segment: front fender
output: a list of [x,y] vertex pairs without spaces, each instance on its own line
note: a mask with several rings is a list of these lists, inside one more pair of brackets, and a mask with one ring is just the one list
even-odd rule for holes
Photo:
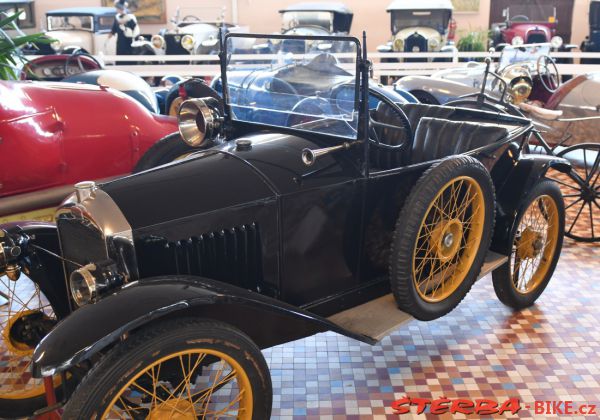
[[219,320],[231,324],[245,333],[261,348],[265,348],[325,331],[330,330],[373,344],[373,340],[367,337],[351,333],[316,315],[280,301],[224,283],[209,279],[191,276],[167,276],[147,279],[128,284],[117,292],[101,300],[97,303],[84,306],[59,323],[38,345],[33,354],[33,371],[35,377],[48,376],[71,368],[121,340],[123,336],[154,321],[168,317],[193,316]]
[[571,165],[569,161],[565,159],[547,155],[523,154],[509,173],[504,183],[497,189],[497,214],[491,250],[496,252],[505,253],[510,250],[509,238],[514,226],[518,213],[522,206],[525,199],[534,187],[546,174],[548,170],[552,168],[564,173],[570,173]]
[[413,94],[418,91],[423,91],[433,96],[441,104],[454,100],[461,96],[471,94],[480,90],[478,88],[454,81],[434,77],[422,76],[408,76],[401,79],[394,85],[394,89],[401,89],[409,92]]

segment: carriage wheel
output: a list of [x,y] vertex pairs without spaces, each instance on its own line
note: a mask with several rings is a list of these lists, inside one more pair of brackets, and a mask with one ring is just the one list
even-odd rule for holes
[[235,328],[219,322],[193,319],[174,319],[148,326],[110,350],[94,367],[82,381],[65,407],[63,419],[97,418],[106,419],[135,419],[139,418],[160,419],[235,418],[245,420],[256,418],[269,418],[271,410],[272,392],[270,375],[265,360],[257,346],[246,336]]
[[464,297],[478,276],[490,243],[494,216],[494,198],[493,185],[489,174],[483,165],[472,157],[461,156],[444,159],[424,173],[412,190],[398,218],[391,254],[391,285],[399,308],[422,320],[435,319],[451,311]]
[[549,282],[558,261],[562,245],[562,240],[564,229],[564,206],[560,190],[556,183],[546,179],[540,182],[532,191],[519,212],[509,242],[509,261],[498,269],[493,272],[493,281],[495,290],[498,297],[503,303],[516,309],[521,309],[532,305],[541,294]]
[[[0,307],[0,377],[2,377],[2,386],[0,390],[0,418],[11,418],[29,416],[36,410],[45,406],[46,402],[43,380],[31,377],[31,366],[33,350],[40,341],[56,324],[56,319],[53,308],[35,283],[23,277],[16,282],[5,277],[0,277],[0,290],[7,299],[6,303]],[[55,385],[59,386],[58,379]]]
[[582,143],[567,148],[558,153],[557,156],[565,158],[572,163],[572,171],[570,175],[557,174],[553,178],[560,186],[565,202],[565,236],[575,240],[585,242],[600,242],[600,143]]

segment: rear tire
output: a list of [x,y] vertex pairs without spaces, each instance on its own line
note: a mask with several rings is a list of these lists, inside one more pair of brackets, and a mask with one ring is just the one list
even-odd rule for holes
[[[547,286],[553,274],[561,252],[565,225],[564,218],[564,204],[560,189],[556,183],[548,179],[544,179],[535,186],[524,202],[518,214],[505,251],[509,256],[509,261],[497,269],[492,273],[494,289],[499,300],[506,305],[515,309],[522,309],[533,305]],[[539,244],[544,245],[540,250]]]
[[494,189],[489,173],[478,160],[467,156],[451,156],[434,165],[424,173],[413,188],[398,218],[392,244],[390,267],[391,287],[399,308],[420,320],[431,320],[445,315],[457,306],[467,293],[478,276],[491,241],[494,219]]
[[272,387],[268,366],[258,347],[244,334],[230,325],[215,321],[190,318],[178,318],[152,324],[134,333],[127,339],[109,350],[83,379],[64,408],[63,419],[88,419],[105,418],[110,413],[123,414],[134,411],[144,418],[171,418],[171,412],[176,411],[185,418],[207,415],[212,418],[224,404],[235,408],[238,419],[266,419],[270,417],[272,402]]

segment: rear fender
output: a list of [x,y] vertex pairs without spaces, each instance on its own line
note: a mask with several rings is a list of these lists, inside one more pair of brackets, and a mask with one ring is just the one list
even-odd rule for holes
[[553,156],[543,155],[523,154],[509,173],[505,181],[496,193],[497,201],[497,215],[491,249],[496,252],[505,254],[511,251],[509,240],[518,214],[527,196],[538,182],[546,175],[547,171],[551,168],[563,173],[570,173],[571,165],[568,160]]
[[209,279],[191,276],[168,276],[141,280],[127,285],[115,293],[94,304],[83,306],[61,322],[44,338],[35,350],[33,357],[33,370],[36,377],[52,375],[70,368],[89,359],[99,352],[112,346],[135,330],[158,320],[175,317],[191,316],[219,320],[237,327],[251,338],[259,347],[264,348],[312,335],[316,333],[331,330],[372,344],[373,340],[367,337],[351,333],[316,315],[280,301],[224,283]]

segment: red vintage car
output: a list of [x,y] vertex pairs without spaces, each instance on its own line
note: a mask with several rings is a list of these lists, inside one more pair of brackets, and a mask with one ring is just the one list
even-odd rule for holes
[[108,179],[130,173],[138,162],[156,142],[177,130],[177,122],[175,118],[151,113],[138,102],[121,92],[110,88],[82,84],[45,82],[0,82],[0,220],[8,220],[7,216],[33,210],[51,207],[59,203],[72,189],[74,183],[84,180],[97,180]]
[[[556,8],[549,5],[542,5],[533,2],[512,6],[503,10],[503,15],[505,22],[492,24],[491,33],[491,40],[495,46],[506,43],[515,45],[539,43],[545,43],[549,42],[556,36],[557,24]],[[560,46],[556,38],[553,43],[557,44],[556,49]]]

